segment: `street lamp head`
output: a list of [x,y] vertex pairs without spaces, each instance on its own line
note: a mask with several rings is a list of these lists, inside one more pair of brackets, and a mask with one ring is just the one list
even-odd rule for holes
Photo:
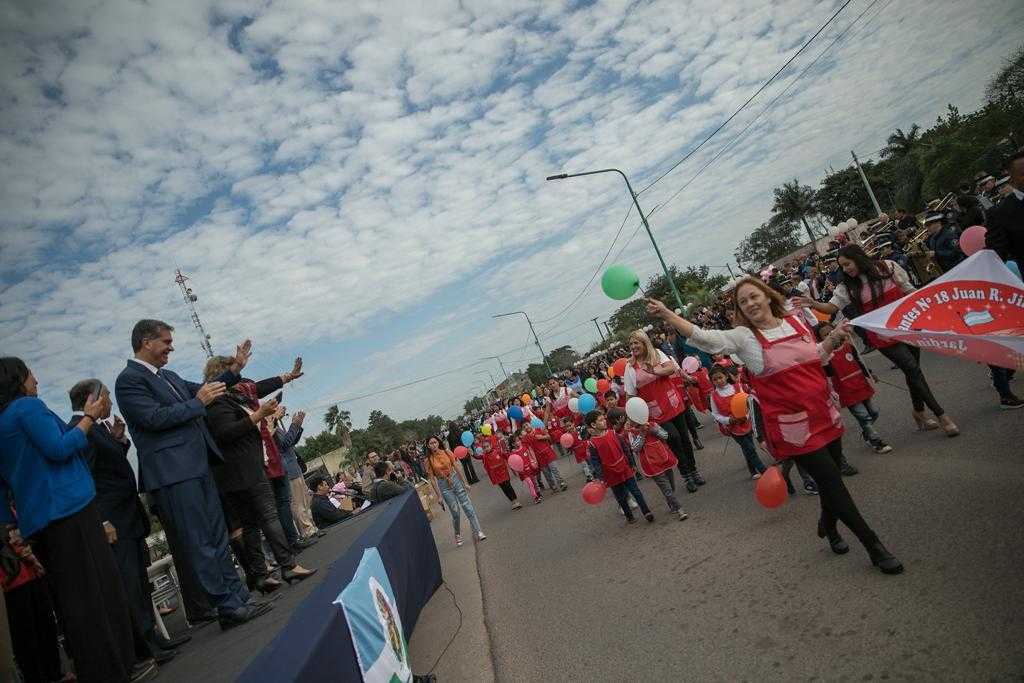
[[568,177],[568,173],[563,173],[559,174],[553,175],[547,177],[546,180],[548,181],[564,179]]

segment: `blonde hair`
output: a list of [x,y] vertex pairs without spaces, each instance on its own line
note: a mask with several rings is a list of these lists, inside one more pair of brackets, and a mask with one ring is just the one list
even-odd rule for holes
[[234,357],[226,356],[213,356],[206,363],[204,371],[204,378],[207,382],[211,381],[230,368],[234,361]]
[[645,347],[644,357],[643,361],[647,362],[653,366],[658,364],[658,355],[648,335],[642,330],[638,329],[630,334],[628,340],[629,342],[638,341]]
[[749,276],[741,279],[733,289],[734,297],[733,309],[734,317],[734,324],[752,329],[755,327],[740,308],[738,295],[740,288],[749,285],[759,289],[769,300],[769,304],[772,315],[781,320],[786,314],[786,300],[782,295],[758,278]]

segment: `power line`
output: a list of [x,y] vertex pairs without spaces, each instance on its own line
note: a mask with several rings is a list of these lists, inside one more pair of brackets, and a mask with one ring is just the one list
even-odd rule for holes
[[678,161],[638,192],[637,196],[641,195],[663,179],[700,149],[727,125],[782,73],[839,15],[853,0],[847,0],[788,60],[735,111],[721,124],[705,138],[694,148],[688,152]]

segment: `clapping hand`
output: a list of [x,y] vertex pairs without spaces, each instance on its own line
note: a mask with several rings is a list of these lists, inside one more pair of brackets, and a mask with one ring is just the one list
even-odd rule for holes
[[108,414],[111,407],[111,402],[109,393],[105,391],[101,391],[99,395],[90,395],[86,400],[85,406],[83,408],[83,413],[92,418],[94,422],[98,421]]
[[226,385],[222,382],[210,382],[203,385],[196,393],[196,397],[204,405],[208,405],[221,396],[225,394],[227,390]]
[[306,414],[302,411],[298,411],[293,415],[292,420],[292,426],[301,426],[303,423]]
[[254,417],[260,420],[274,414],[278,407],[278,402],[274,399],[269,399],[260,405],[259,409],[254,413]]
[[301,357],[297,357],[294,362],[292,370],[289,372],[281,375],[282,383],[288,383],[300,377],[304,374],[302,370],[302,366],[303,362]]
[[122,441],[125,436],[125,423],[120,417],[115,415],[113,423],[110,428],[110,433],[113,438],[118,441]]
[[239,374],[246,365],[252,353],[252,344],[251,340],[247,339],[236,347],[236,352],[231,369],[235,374]]

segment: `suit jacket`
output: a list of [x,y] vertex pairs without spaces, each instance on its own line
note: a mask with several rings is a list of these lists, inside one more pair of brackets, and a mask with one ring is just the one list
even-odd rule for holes
[[[115,381],[115,397],[136,446],[139,462],[141,490],[150,491],[205,475],[210,471],[210,462],[221,462],[223,458],[215,441],[209,432],[205,420],[206,408],[195,396],[202,385],[184,380],[171,371],[161,369],[159,376],[137,362],[129,361]],[[230,386],[238,382],[239,377],[229,370],[215,379]]]
[[1003,260],[1015,260],[1020,267],[1024,268],[1024,202],[1011,193],[1002,200],[988,215],[988,222],[986,236],[986,247],[995,250]]
[[[115,528],[119,538],[132,539],[144,538],[151,533],[150,521],[139,498],[135,475],[127,458],[130,442],[123,443],[114,439],[106,425],[102,423],[96,423],[87,436],[89,445],[84,457],[91,470],[96,490],[96,503],[102,519],[111,523]],[[75,415],[69,423],[73,428],[83,416]]]
[[[262,437],[259,430],[253,423],[248,413],[233,397],[229,395],[218,398],[207,407],[207,422],[209,430],[223,455],[222,461],[214,465],[213,473],[222,492],[243,490],[267,478],[264,470]],[[257,394],[262,398],[284,386],[279,376],[256,382]]]
[[314,523],[318,528],[324,528],[352,516],[352,513],[335,507],[325,495],[313,494],[311,501],[311,510]]

